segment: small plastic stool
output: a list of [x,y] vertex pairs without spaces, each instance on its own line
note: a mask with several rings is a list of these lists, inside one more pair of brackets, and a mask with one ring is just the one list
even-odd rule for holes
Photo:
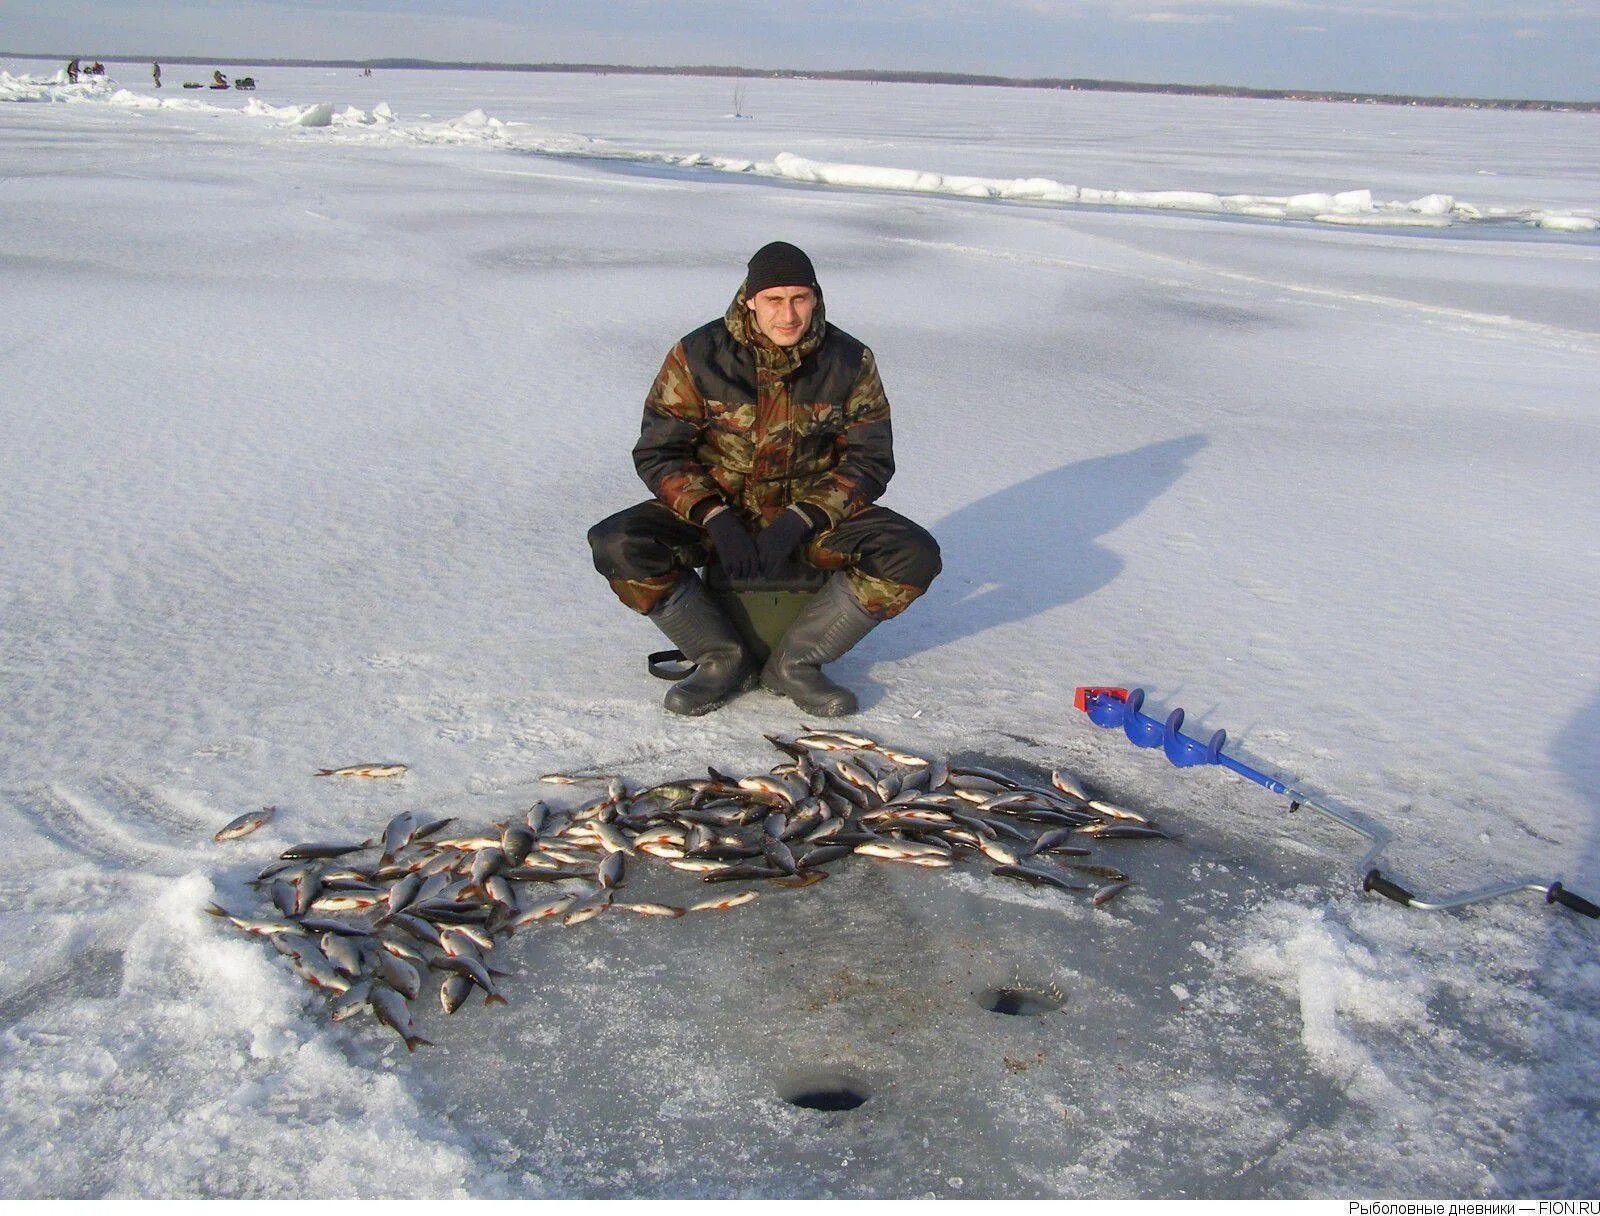
[[[744,580],[734,584],[718,562],[705,567],[704,580],[708,592],[736,627],[757,664],[763,664],[795,620],[828,579],[830,572],[794,561],[780,578]],[[647,662],[650,673],[660,679],[677,681],[691,674],[696,667],[678,649],[650,653]]]

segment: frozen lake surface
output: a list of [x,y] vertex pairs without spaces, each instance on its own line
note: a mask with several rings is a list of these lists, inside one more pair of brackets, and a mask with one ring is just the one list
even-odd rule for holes
[[[1595,117],[818,82],[751,82],[736,120],[729,82],[671,78],[259,70],[256,94],[160,92],[129,64],[103,89],[50,84],[56,65],[0,60],[0,285],[0,419],[0,843],[0,1192],[10,1195],[1583,1196],[1600,1184],[1600,976],[1594,924],[1525,896],[1445,915],[1407,911],[1355,889],[1359,841],[1213,769],[1181,773],[1072,710],[1075,684],[1144,685],[1155,715],[1184,704],[1194,733],[1229,727],[1232,751],[1397,831],[1387,863],[1429,892],[1524,875],[1600,893],[1600,414],[1600,150]],[[642,658],[661,644],[590,569],[586,527],[644,495],[628,460],[644,392],[673,339],[724,310],[752,250],[791,239],[816,259],[832,320],[873,346],[895,411],[899,472],[885,500],[939,537],[947,568],[928,596],[837,665],[866,706],[852,727],[896,745],[1034,774],[1063,766],[1179,837],[1105,846],[1137,884],[1104,908],[964,870],[923,872],[854,859],[825,884],[665,923],[619,916],[519,935],[504,950],[510,1008],[422,1009],[416,1055],[369,1018],[337,1024],[273,951],[202,914],[207,899],[249,905],[248,877],[293,841],[369,835],[402,808],[485,825],[527,806],[547,770],[614,769],[634,784],[775,762],[762,733],[797,729],[793,707],[756,692],[705,720],[670,719]],[[815,1077],[844,1077],[868,1097],[855,1111],[808,1112],[781,1096]],[[977,997],[1004,984],[1061,992],[1059,1011],[1005,1017]],[[317,768],[394,757],[411,765],[399,783],[329,786]],[[213,845],[222,822],[269,802],[280,815],[257,836]],[[629,894],[690,899],[686,877],[651,869]]]

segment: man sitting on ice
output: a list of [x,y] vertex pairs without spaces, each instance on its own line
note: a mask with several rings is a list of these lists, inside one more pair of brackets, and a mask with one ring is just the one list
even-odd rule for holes
[[[820,667],[841,657],[881,621],[897,615],[926,590],[941,568],[938,545],[924,528],[876,503],[894,472],[890,411],[871,350],[827,321],[813,263],[797,246],[774,241],[750,258],[747,275],[725,315],[685,336],[670,352],[646,399],[641,436],[633,451],[635,469],[656,498],[608,517],[588,533],[596,566],[625,605],[648,616],[697,668],[666,693],[667,710],[702,715],[758,682],[819,717],[855,713],[857,697],[822,674]],[[759,672],[740,634],[694,572],[714,554],[732,580],[779,577],[793,559],[833,573],[787,632]]]

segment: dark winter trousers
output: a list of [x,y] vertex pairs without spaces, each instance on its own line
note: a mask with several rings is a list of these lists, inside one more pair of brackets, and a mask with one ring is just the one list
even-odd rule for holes
[[[897,615],[925,591],[942,568],[939,547],[933,537],[920,526],[886,507],[872,506],[809,540],[800,556],[805,564],[819,569],[844,571],[853,595],[868,614],[880,621]],[[682,571],[706,565],[714,553],[705,528],[681,520],[657,500],[649,500],[607,518],[590,529],[588,537],[597,571],[606,577],[622,602],[636,611],[648,614],[668,596]]]

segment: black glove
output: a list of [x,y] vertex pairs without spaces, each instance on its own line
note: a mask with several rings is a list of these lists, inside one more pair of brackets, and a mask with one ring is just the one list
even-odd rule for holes
[[808,517],[793,509],[785,509],[760,534],[756,541],[756,550],[759,557],[761,573],[768,579],[777,578],[783,571],[795,549],[812,530],[813,525]]
[[756,544],[735,511],[731,509],[721,509],[707,519],[704,524],[718,557],[731,580],[746,580],[755,576],[760,568]]

